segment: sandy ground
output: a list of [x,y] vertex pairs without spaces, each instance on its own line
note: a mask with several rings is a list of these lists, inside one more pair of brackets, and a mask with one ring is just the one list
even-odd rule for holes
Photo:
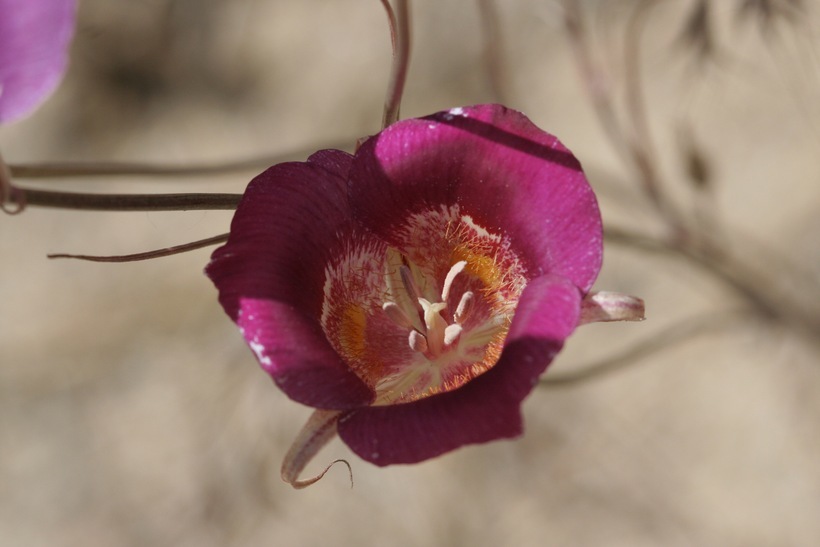
[[[350,460],[357,482],[351,491],[342,467],[308,490],[296,492],[278,479],[280,459],[310,411],[290,401],[267,379],[216,301],[214,288],[202,274],[208,250],[144,263],[107,265],[45,259],[47,252],[127,253],[180,243],[227,231],[230,213],[84,213],[33,208],[16,217],[0,216],[0,546],[237,545],[351,546],[370,545],[810,546],[820,544],[820,353],[809,337],[745,312],[702,335],[637,361],[623,370],[575,385],[537,388],[524,405],[527,433],[519,440],[465,448],[423,464],[379,469],[360,460],[336,441],[309,468],[340,457]],[[9,163],[61,160],[212,162],[282,151],[299,160],[321,145],[352,147],[357,137],[378,131],[390,57],[388,31],[378,1],[326,0],[159,0],[119,3],[83,0],[70,73],[57,94],[32,118],[0,129],[0,147]],[[641,52],[651,124],[662,166],[680,203],[695,202],[682,174],[677,126],[689,122],[714,172],[714,208],[729,241],[758,241],[795,265],[774,282],[798,291],[810,306],[820,300],[797,280],[800,269],[811,284],[820,278],[820,13],[813,5],[795,22],[762,29],[754,19],[736,20],[736,2],[719,0],[715,33],[716,56],[702,63],[678,38],[685,14],[696,2],[673,0],[653,12]],[[504,38],[505,101],[563,140],[584,163],[599,194],[606,223],[656,233],[660,224],[598,126],[562,29],[556,2],[497,1]],[[696,313],[718,314],[743,302],[717,280],[686,261],[612,244],[597,288],[636,293],[647,300],[649,320],[641,324],[591,325],[576,332],[548,375],[565,373],[646,340]],[[415,50],[403,113],[407,117],[495,99],[483,64],[481,22],[471,2],[419,2],[414,6]],[[89,191],[241,191],[254,172],[250,170],[217,178],[58,180],[38,184]],[[619,84],[621,40],[632,1],[584,2],[592,10],[598,50]],[[737,243],[739,253],[754,255],[756,246]]]

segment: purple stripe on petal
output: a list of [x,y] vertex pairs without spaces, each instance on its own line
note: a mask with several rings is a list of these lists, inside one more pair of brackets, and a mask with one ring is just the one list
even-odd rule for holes
[[351,206],[357,218],[376,233],[387,234],[410,212],[456,204],[479,224],[493,232],[503,234],[511,241],[516,253],[525,261],[533,276],[550,273],[567,277],[584,291],[590,290],[599,270],[602,258],[602,228],[596,199],[576,159],[555,137],[540,130],[522,114],[498,105],[481,105],[442,112],[428,117],[398,122],[364,144],[357,153],[351,173]]
[[68,62],[68,49],[74,30],[76,6],[76,0],[0,0],[0,123],[16,120],[28,114],[47,98],[60,82]]
[[544,276],[532,280],[523,293],[500,359],[492,369],[456,390],[405,404],[352,410],[341,418],[338,425],[339,435],[346,444],[363,459],[382,466],[399,463],[413,463],[428,459],[465,445],[519,436],[523,430],[520,405],[577,324],[580,311],[580,294],[577,287],[567,280],[553,276]]
[[228,314],[239,326],[246,340],[262,365],[286,394],[295,400],[318,408],[341,409],[369,403],[374,395],[349,369],[330,346],[319,324],[322,303],[325,266],[346,233],[352,235],[353,228],[347,208],[345,180],[352,156],[340,151],[326,150],[313,155],[306,163],[285,163],[270,168],[251,182],[234,218],[228,243],[215,251],[206,271],[219,290],[219,299]]

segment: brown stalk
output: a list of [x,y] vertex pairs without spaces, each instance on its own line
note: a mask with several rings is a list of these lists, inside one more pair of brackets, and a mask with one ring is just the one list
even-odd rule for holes
[[634,165],[638,172],[643,190],[661,216],[671,228],[675,237],[679,239],[686,239],[688,231],[681,214],[669,199],[663,190],[658,167],[654,160],[657,156],[649,124],[643,83],[641,57],[643,32],[651,10],[658,4],[658,0],[644,0],[637,5],[627,26],[624,59],[626,98],[626,107],[635,138],[631,146],[631,153]]
[[711,311],[688,318],[660,331],[654,333],[622,352],[588,364],[579,366],[571,371],[546,375],[540,382],[541,388],[560,388],[571,387],[589,380],[601,378],[629,367],[646,358],[703,335],[714,333],[734,325],[737,320],[748,316],[748,311],[739,309],[716,312]]
[[[679,240],[664,240],[617,228],[608,227],[605,231],[605,242],[624,245],[654,253],[659,253],[683,259],[688,263],[696,266],[724,284],[739,296],[751,304],[761,317],[780,322],[792,328],[810,342],[820,346],[820,317],[801,303],[812,303],[812,296],[801,295],[801,301],[790,298],[777,288],[776,281],[762,276],[759,269],[730,254],[713,255],[702,252]],[[770,261],[768,265],[777,268],[777,263]]]
[[386,127],[399,120],[400,113],[400,107],[410,61],[410,13],[409,0],[396,0],[396,10],[392,9],[388,0],[381,0],[387,12],[391,33],[391,40],[393,48],[393,57],[389,82],[385,101],[382,127]]
[[100,194],[69,192],[59,192],[13,187],[7,203],[14,203],[21,207],[34,206],[78,210],[109,211],[175,211],[198,210],[236,210],[242,194],[214,193],[150,194]]

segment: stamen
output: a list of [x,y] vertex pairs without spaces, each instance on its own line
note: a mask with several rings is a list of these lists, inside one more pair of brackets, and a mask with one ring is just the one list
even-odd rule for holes
[[399,305],[393,302],[385,302],[382,307],[388,318],[401,328],[413,328],[412,323],[405,312],[401,308]]
[[416,285],[409,267],[405,265],[402,265],[399,270],[402,282],[409,298],[413,301],[418,300],[421,295]]
[[454,315],[455,322],[460,325],[466,320],[472,310],[475,298],[473,291],[466,291],[462,295]]
[[445,346],[450,346],[456,343],[459,339],[462,333],[463,329],[460,324],[449,324],[445,329],[443,338]]
[[417,352],[423,353],[428,351],[428,345],[427,340],[424,335],[415,330],[411,330],[409,336],[409,344],[410,348]]
[[452,284],[457,275],[463,271],[467,264],[467,262],[462,260],[454,264],[448,272],[445,279],[442,290],[441,297],[442,303],[447,301]]

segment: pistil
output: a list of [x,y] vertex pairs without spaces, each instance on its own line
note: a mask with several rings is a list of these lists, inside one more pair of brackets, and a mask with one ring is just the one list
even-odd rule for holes
[[403,264],[398,268],[402,286],[393,288],[404,293],[391,295],[397,302],[389,301],[383,303],[382,308],[386,315],[394,324],[409,330],[408,343],[411,349],[424,355],[430,360],[434,360],[451,348],[457,346],[462,334],[463,324],[472,309],[475,297],[473,291],[466,291],[460,298],[451,323],[442,314],[447,308],[447,304],[455,279],[466,269],[467,261],[455,262],[446,275],[442,287],[439,301],[432,302],[423,296],[412,270],[407,264]]

